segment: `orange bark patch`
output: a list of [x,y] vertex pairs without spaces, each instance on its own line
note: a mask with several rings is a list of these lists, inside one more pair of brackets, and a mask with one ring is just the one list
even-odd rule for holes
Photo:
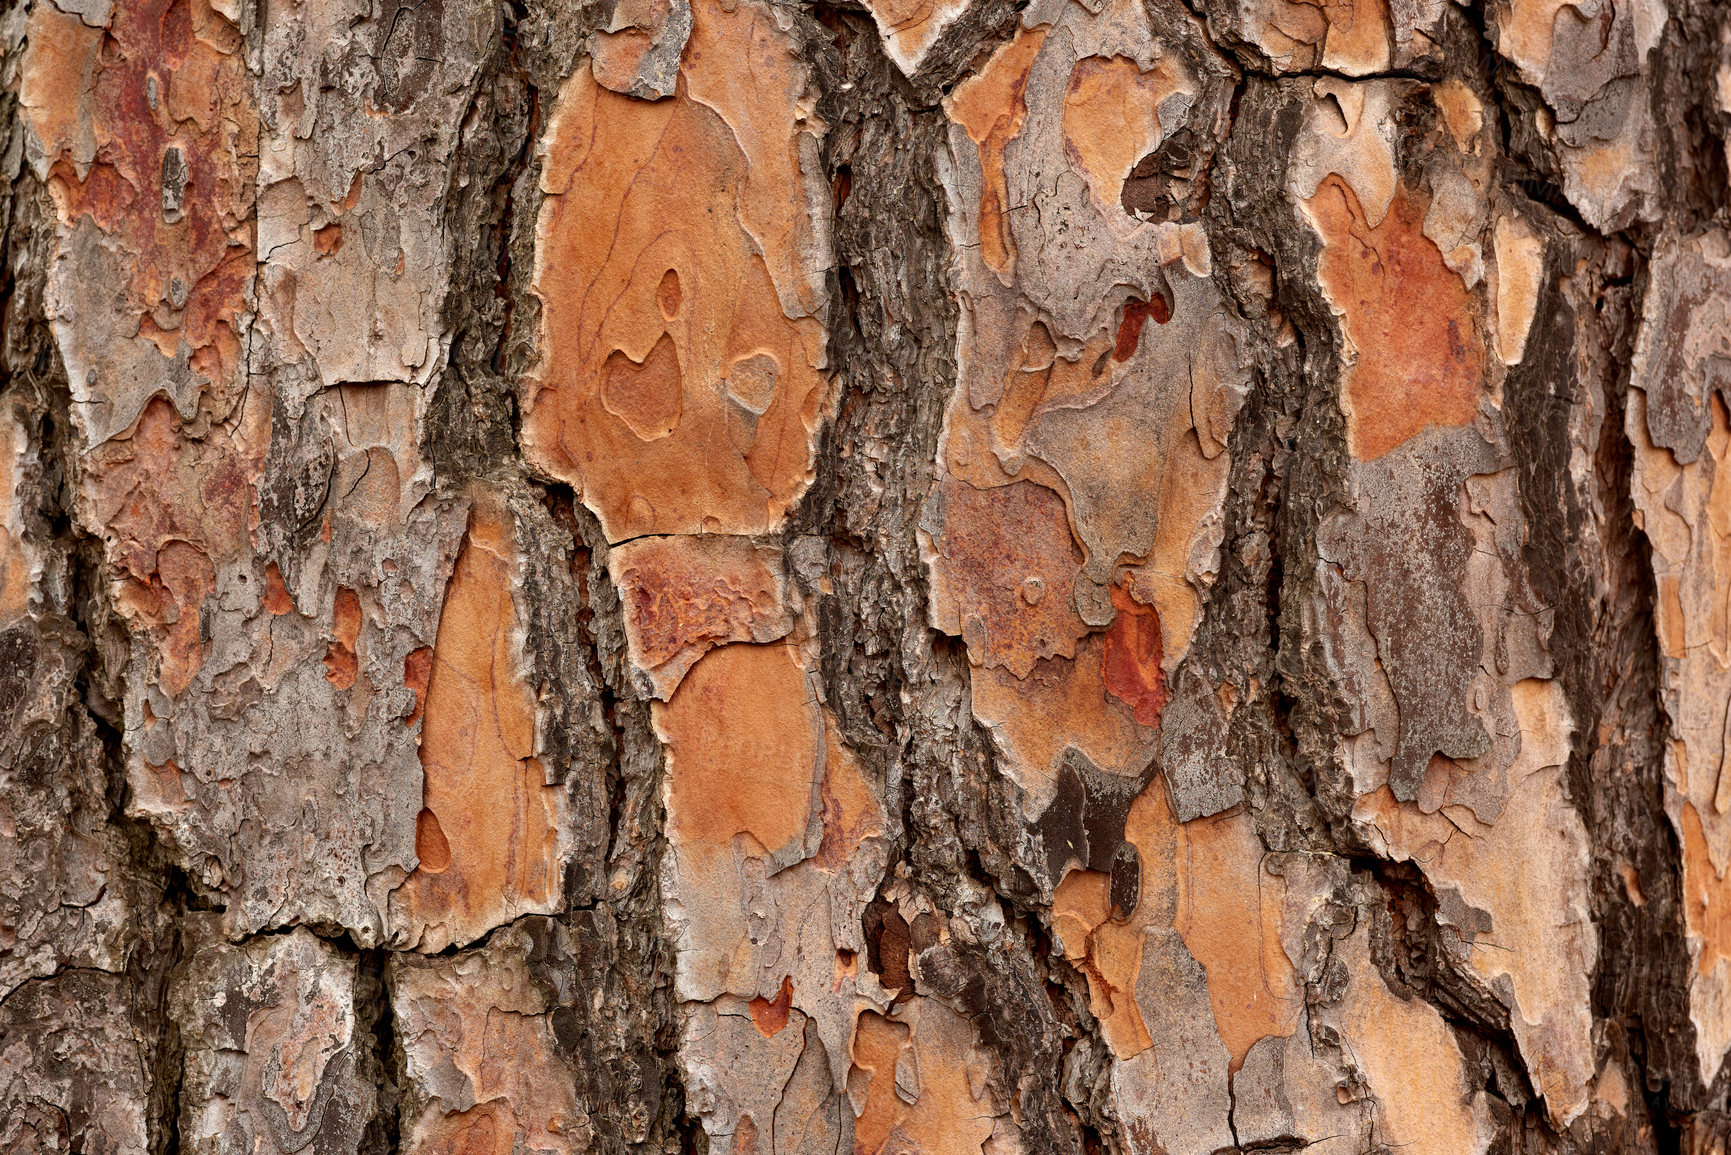
[[832,721],[825,718],[825,771],[821,794],[823,835],[814,863],[821,868],[834,871],[845,868],[863,841],[884,834],[885,821],[882,804],[851,750],[841,742]]
[[655,706],[655,719],[669,758],[668,833],[676,847],[717,853],[730,848],[735,835],[746,834],[771,855],[804,838],[811,813],[822,723],[803,670],[790,646],[736,644],[713,650],[694,666],[668,704]]
[[130,283],[124,286],[127,310],[141,321],[149,315],[188,349],[194,369],[213,382],[225,381],[239,363],[239,319],[254,269],[250,212],[257,160],[235,142],[256,140],[258,126],[238,30],[204,0],[140,0],[115,5],[107,38],[45,4],[33,6],[23,89],[30,127],[49,152],[50,186],[64,221],[88,215],[102,232],[117,238],[132,262]]
[[683,303],[683,293],[676,270],[669,269],[664,275],[657,291],[657,305],[664,319],[670,321],[676,319]]
[[14,540],[8,530],[0,526],[0,625],[7,625],[23,616],[27,609],[31,586],[29,561],[20,543]]
[[1114,586],[1111,591],[1113,603],[1118,612],[1111,627],[1106,631],[1102,659],[1102,680],[1108,693],[1130,706],[1138,723],[1156,727],[1169,696],[1162,667],[1162,640],[1159,616],[1154,608],[1137,602],[1122,587]]
[[1088,182],[1091,196],[1100,212],[1110,215],[1124,214],[1120,202],[1124,182],[1140,159],[1153,151],[1161,139],[1161,128],[1155,107],[1173,87],[1157,69],[1143,72],[1132,58],[1090,56],[1078,61],[1072,68],[1064,97],[1063,124],[1066,157]]
[[[931,998],[915,998],[898,1005],[894,1019],[865,1011],[856,1023],[850,1086],[858,1079],[869,1081],[855,1131],[854,1155],[899,1155],[905,1151],[928,1155],[976,1155],[994,1131],[994,1104],[974,1094],[969,1082],[982,1074],[972,1022]],[[918,1074],[915,1085],[897,1086],[897,1076],[903,1070]]]
[[790,625],[777,551],[738,537],[707,535],[644,538],[615,547],[608,555],[609,571],[620,591],[632,664],[650,674],[657,698],[668,698],[691,665],[712,647],[734,641],[768,642],[785,635]]
[[815,318],[823,287],[809,270],[817,234],[805,210],[797,142],[801,68],[765,11],[747,1],[727,13],[699,2],[676,96],[650,103],[612,93],[580,67],[565,85],[547,133],[535,290],[543,303],[544,349],[524,430],[524,443],[537,463],[576,485],[612,540],[652,533],[759,532],[774,528],[810,479],[813,438],[826,400],[821,327]]
[[[817,938],[791,955],[772,926],[799,926],[799,935],[822,934],[812,902],[831,884],[808,863],[822,848],[826,778],[840,811],[858,808],[835,832],[831,852],[848,853],[849,826],[863,838],[881,827],[848,759],[830,735],[800,650],[793,645],[735,643],[712,650],[693,666],[669,701],[652,703],[652,722],[665,752],[664,796],[673,906],[681,997],[704,1001],[726,992],[772,996],[781,977],[792,974],[812,999],[823,986],[827,962],[811,966],[795,961]],[[810,895],[793,908],[777,913],[795,895]]]
[[[1710,424],[1703,457],[1710,458],[1714,466],[1712,479],[1698,524],[1705,530],[1704,539],[1697,548],[1713,576],[1712,592],[1705,614],[1700,614],[1697,605],[1688,607],[1696,612],[1685,618],[1685,637],[1691,640],[1704,634],[1708,650],[1722,668],[1731,664],[1731,417],[1720,394],[1714,392],[1709,397]],[[1722,801],[1725,786],[1720,786],[1720,797],[1715,798],[1715,813],[1724,814],[1727,807]],[[1690,589],[1691,602],[1702,598],[1702,594]],[[1731,757],[1722,754],[1721,767],[1731,763]],[[1721,772],[1722,781],[1731,776]]]
[[443,1116],[425,1130],[426,1136],[415,1147],[429,1151],[449,1152],[453,1155],[506,1155],[512,1148],[517,1128],[508,1108],[489,1104]]
[[5,626],[23,616],[28,610],[29,596],[34,584],[34,562],[23,538],[23,495],[18,488],[28,444],[24,428],[9,407],[0,412],[0,626]]
[[1355,193],[1337,176],[1328,176],[1305,206],[1326,244],[1319,263],[1320,282],[1337,311],[1358,358],[1343,374],[1351,453],[1360,460],[1374,460],[1430,427],[1468,425],[1476,416],[1483,380],[1483,350],[1471,297],[1458,275],[1448,268],[1435,244],[1422,232],[1426,205],[1418,194],[1401,185],[1382,224],[1370,229]]
[[596,81],[613,92],[627,93],[635,82],[641,63],[653,46],[653,34],[646,29],[628,28],[617,32],[600,32],[595,38],[591,65]]
[[1306,70],[1320,67],[1358,77],[1388,69],[1391,59],[1387,0],[1270,0],[1262,5],[1254,32],[1262,48],[1277,58],[1283,70]]
[[105,31],[86,25],[77,15],[64,13],[51,4],[31,5],[27,33],[27,51],[20,77],[19,97],[27,126],[48,157],[66,156],[81,174],[94,159],[97,143],[88,95],[96,76]]
[[1237,1071],[1254,1042],[1268,1035],[1286,1036],[1294,1032],[1302,1005],[1279,935],[1281,902],[1276,883],[1260,869],[1264,850],[1250,815],[1242,813],[1199,819],[1181,826],[1182,863],[1179,874],[1177,927],[1193,957],[1207,970],[1210,1002],[1222,1041],[1231,1055],[1231,1069]]
[[1388,68],[1390,58],[1388,0],[1326,0],[1321,6],[1328,22],[1324,61],[1325,67],[1336,68],[1358,76]]
[[1496,257],[1496,346],[1499,358],[1506,365],[1518,364],[1524,355],[1525,343],[1536,315],[1544,280],[1544,242],[1521,217],[1510,215],[1497,218],[1494,234],[1494,250]]
[[111,562],[140,578],[150,574],[154,553],[169,541],[186,541],[219,562],[239,558],[249,547],[247,532],[252,515],[252,482],[262,466],[264,430],[240,430],[245,442],[224,444],[215,431],[207,442],[182,441],[173,408],[160,397],[147,406],[130,437],[115,439],[91,453],[90,491],[101,523],[115,535],[110,547]]
[[1686,922],[1690,935],[1701,940],[1702,946],[1697,964],[1697,973],[1708,974],[1720,958],[1731,959],[1731,892],[1712,862],[1706,833],[1700,816],[1692,803],[1684,801],[1682,805],[1683,865]]
[[505,928],[478,951],[448,958],[394,964],[390,980],[397,1026],[419,1098],[415,1110],[404,1112],[401,1149],[405,1155],[513,1155],[518,1152],[575,1155],[588,1149],[585,1114],[578,1106],[573,1073],[554,1034],[545,997],[530,976],[527,959],[535,950],[523,928]]
[[749,1004],[749,1013],[758,1031],[766,1037],[772,1037],[786,1026],[790,1015],[793,994],[791,978],[784,977],[778,995],[773,1001],[760,996],[753,998]]
[[85,491],[96,519],[110,534],[107,553],[122,612],[161,639],[159,685],[173,697],[188,686],[205,658],[200,619],[204,599],[215,587],[215,563],[235,560],[249,548],[247,532],[252,516],[252,480],[259,473],[269,426],[260,406],[235,431],[216,430],[204,441],[182,441],[172,408],[159,398],[146,407],[130,436],[113,439],[86,456]]
[[1431,1004],[1421,998],[1397,996],[1389,989],[1370,953],[1367,927],[1335,945],[1334,953],[1349,981],[1340,1019],[1360,1073],[1376,1098],[1376,1135],[1390,1149],[1417,1155],[1444,1155],[1489,1149],[1493,1129],[1486,1104],[1466,1077],[1468,1070],[1454,1032]]
[[957,86],[946,106],[950,118],[964,128],[976,146],[984,177],[979,209],[981,253],[987,264],[1001,275],[1008,272],[1016,254],[1008,216],[1008,192],[1004,164],[1004,148],[1020,134],[1027,115],[1025,89],[1030,71],[1049,29],[1043,26],[1032,29],[1019,29],[1015,37],[995,51],[984,68]]
[[1062,941],[1066,958],[1082,970],[1088,981],[1091,1012],[1100,1019],[1109,1044],[1120,1058],[1134,1055],[1153,1044],[1134,1000],[1133,984],[1141,966],[1142,935],[1121,930],[1096,931],[1114,926],[1110,921],[1109,875],[1099,871],[1076,870],[1067,875],[1053,894],[1053,923]]
[[1158,731],[1137,721],[1131,706],[1108,693],[1102,678],[1104,640],[1101,634],[1090,634],[1079,643],[1076,659],[1054,658],[1038,662],[1024,680],[1002,669],[976,669],[972,685],[974,715],[989,728],[1009,756],[1003,766],[1024,789],[1048,796],[1065,750],[1073,746],[1087,755],[1096,765],[1110,772],[1128,775],[1140,774],[1154,754]]
[[1037,660],[1055,655],[1074,656],[1077,640],[1089,630],[1073,608],[1073,585],[1084,558],[1072,539],[1063,499],[1049,489],[1028,481],[984,490],[947,478],[938,485],[941,523],[932,540],[932,624],[965,640],[971,662],[987,667],[1002,666],[1018,677],[1026,677]]
[[293,598],[289,595],[278,564],[274,561],[267,564],[265,575],[266,579],[266,590],[263,601],[266,610],[275,616],[285,615],[295,609]]
[[1287,1036],[1295,1030],[1303,1002],[1279,937],[1281,900],[1276,881],[1262,871],[1263,846],[1247,813],[1176,823],[1162,781],[1156,780],[1136,799],[1126,825],[1126,837],[1138,850],[1141,871],[1140,898],[1130,919],[1112,920],[1106,874],[1072,871],[1054,894],[1054,925],[1062,937],[1067,957],[1077,960],[1090,980],[1090,1000],[1114,1054],[1123,1060],[1160,1041],[1150,1037],[1137,1004],[1173,998],[1178,992],[1137,990],[1145,929],[1173,925],[1206,973],[1210,1006],[1233,1071],[1238,1069],[1254,1042],[1268,1035]]
[[417,814],[416,843],[416,854],[419,861],[419,869],[429,874],[443,873],[451,865],[451,849],[437,817],[431,810],[424,808]]
[[160,603],[167,609],[156,624],[167,628],[160,650],[159,685],[172,699],[184,692],[202,665],[206,652],[202,629],[201,609],[206,598],[215,588],[215,571],[207,555],[187,543],[171,540],[157,553],[157,578],[169,597]]
[[358,597],[354,590],[339,588],[334,602],[332,636],[324,661],[327,679],[341,691],[354,686],[358,670],[356,646],[361,624],[361,610]]
[[1106,921],[1111,911],[1109,890],[1110,876],[1105,872],[1077,868],[1066,875],[1054,892],[1052,911],[1054,928],[1062,938],[1065,958],[1074,961],[1085,960],[1089,957],[1088,939],[1096,928]]
[[863,1109],[859,1114],[855,1131],[855,1155],[866,1155],[883,1150],[903,1108],[895,1096],[894,1077],[897,1062],[910,1034],[908,1027],[870,1010],[860,1015],[856,1023],[853,1045],[853,1067],[870,1082]]
[[175,812],[186,810],[190,802],[182,781],[181,772],[175,760],[171,759],[161,766],[151,767],[146,762],[147,775],[133,779],[135,786],[140,788],[140,803],[158,811]]
[[417,821],[417,853],[424,841],[430,861],[407,879],[391,900],[409,938],[419,949],[438,950],[453,942],[466,942],[521,913],[551,911],[557,896],[558,832],[563,810],[560,792],[545,785],[534,751],[535,706],[516,641],[518,618],[513,599],[512,528],[504,508],[484,497],[473,508],[466,537],[447,591],[432,658],[420,739],[420,758],[424,773],[424,819]]
[[664,332],[643,361],[635,361],[621,350],[612,351],[601,368],[600,397],[603,407],[627,426],[640,439],[647,442],[668,436],[678,425],[681,413],[683,386],[676,349],[670,337]]
[[894,54],[900,64],[904,59],[911,63],[916,62],[939,36],[945,27],[966,9],[966,0],[950,0],[946,3],[939,0],[873,0],[867,6],[883,31],[886,38],[902,50]]
[[624,0],[613,7],[608,31],[599,31],[593,38],[591,68],[596,81],[613,91],[646,99],[656,99],[671,95],[667,88],[667,67],[676,62],[685,40],[673,41],[681,34],[677,26],[669,27],[674,10],[671,0]]
[[[141,0],[115,7],[106,34],[44,3],[33,6],[19,85],[25,121],[64,227],[53,298],[74,335],[63,344],[81,414],[94,428],[83,482],[94,520],[106,529],[110,574],[123,613],[159,640],[157,682],[171,696],[185,691],[205,659],[200,614],[220,563],[236,560],[248,549],[253,487],[268,437],[268,405],[251,406],[232,427],[213,424],[201,440],[183,440],[168,403],[146,402],[154,383],[138,369],[160,357],[185,357],[197,384],[227,385],[239,364],[239,320],[253,273],[251,202],[255,181],[257,122],[237,29],[202,0]],[[96,243],[76,246],[67,240],[70,229]]]

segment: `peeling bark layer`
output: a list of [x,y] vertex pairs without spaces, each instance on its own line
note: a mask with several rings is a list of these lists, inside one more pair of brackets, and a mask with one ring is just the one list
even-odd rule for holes
[[1731,19],[1701,0],[1448,3],[1122,0],[528,0],[25,0],[0,17],[5,318],[0,328],[0,1150],[133,1153],[662,1152],[986,1155],[1718,1150],[1731,1135],[1731,489],[1716,474],[1731,457]]

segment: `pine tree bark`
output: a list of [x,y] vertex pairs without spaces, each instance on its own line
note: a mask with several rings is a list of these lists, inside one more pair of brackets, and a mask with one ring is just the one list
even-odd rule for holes
[[664,1152],[908,1155],[1722,1151],[1731,1121],[1731,489],[1716,474],[1731,458],[1731,11],[1710,1],[1198,0],[19,0],[2,16],[4,319],[0,334],[0,1150],[199,1155]]

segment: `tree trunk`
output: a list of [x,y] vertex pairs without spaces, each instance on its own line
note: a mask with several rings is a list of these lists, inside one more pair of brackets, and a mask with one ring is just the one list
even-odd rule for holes
[[1731,511],[1731,335],[1731,11],[1711,0],[1339,0],[849,0],[20,0],[3,15],[5,308],[0,376],[0,1151],[186,1155],[676,1152],[903,1155],[1724,1151],[1731,1121]]

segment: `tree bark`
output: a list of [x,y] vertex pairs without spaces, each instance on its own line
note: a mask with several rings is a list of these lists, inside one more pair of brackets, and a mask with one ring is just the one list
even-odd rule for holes
[[0,1150],[197,1155],[668,1152],[906,1155],[1723,1151],[1731,1127],[1731,505],[1731,191],[1731,11],[1711,0],[1340,0],[849,0],[19,0],[2,16],[5,293],[0,386]]

